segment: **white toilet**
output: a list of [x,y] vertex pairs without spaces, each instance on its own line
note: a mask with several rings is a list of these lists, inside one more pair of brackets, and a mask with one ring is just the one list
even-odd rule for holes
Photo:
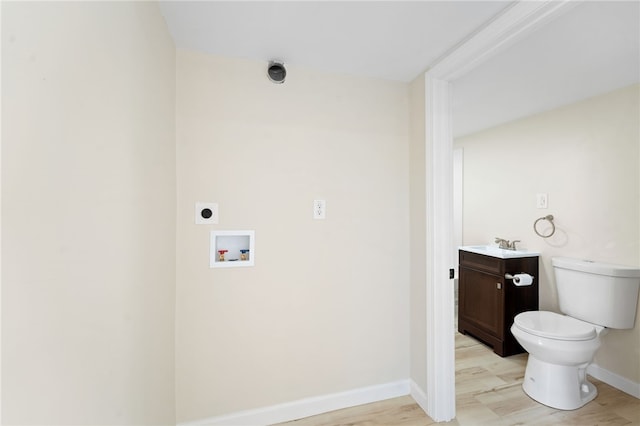
[[529,354],[523,385],[524,392],[538,402],[551,407],[564,410],[577,409],[595,398],[597,394],[595,386],[586,380],[586,370],[601,344],[600,337],[608,328],[629,329],[634,327],[640,284],[640,269],[631,267],[565,258],[554,258],[552,260],[558,294],[559,308],[565,315],[544,311],[532,311],[520,313],[515,317],[511,332],[519,343]]

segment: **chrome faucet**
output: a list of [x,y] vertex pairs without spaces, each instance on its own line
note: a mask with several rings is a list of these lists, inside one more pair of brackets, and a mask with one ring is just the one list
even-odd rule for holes
[[495,243],[498,243],[500,249],[515,250],[516,250],[516,243],[521,241],[519,240],[515,240],[511,242],[502,238],[496,237],[495,239]]
[[507,240],[497,237],[495,239],[495,243],[497,243],[499,244],[499,248],[504,249],[508,249],[510,244],[511,243]]

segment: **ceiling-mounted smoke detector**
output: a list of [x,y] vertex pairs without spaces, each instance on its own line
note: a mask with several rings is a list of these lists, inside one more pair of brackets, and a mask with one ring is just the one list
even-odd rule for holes
[[283,63],[275,61],[270,61],[268,68],[268,72],[267,73],[269,78],[273,83],[280,84],[284,83],[286,76],[286,70]]

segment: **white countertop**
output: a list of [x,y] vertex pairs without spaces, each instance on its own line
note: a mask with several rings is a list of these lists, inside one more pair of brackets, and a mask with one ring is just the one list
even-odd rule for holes
[[475,246],[465,246],[459,247],[459,250],[467,251],[470,252],[504,259],[511,258],[538,257],[541,253],[532,251],[522,250],[517,250],[501,249],[496,246],[486,245],[479,245]]

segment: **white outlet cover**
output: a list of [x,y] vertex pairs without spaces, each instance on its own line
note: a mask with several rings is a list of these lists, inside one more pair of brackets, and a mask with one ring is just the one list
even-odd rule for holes
[[313,218],[315,219],[319,219],[321,220],[326,218],[326,200],[316,199],[313,203]]
[[536,207],[539,209],[547,209],[548,207],[548,194],[546,193],[540,193],[536,194]]
[[195,202],[195,224],[219,224],[218,209],[218,204],[209,202]]

